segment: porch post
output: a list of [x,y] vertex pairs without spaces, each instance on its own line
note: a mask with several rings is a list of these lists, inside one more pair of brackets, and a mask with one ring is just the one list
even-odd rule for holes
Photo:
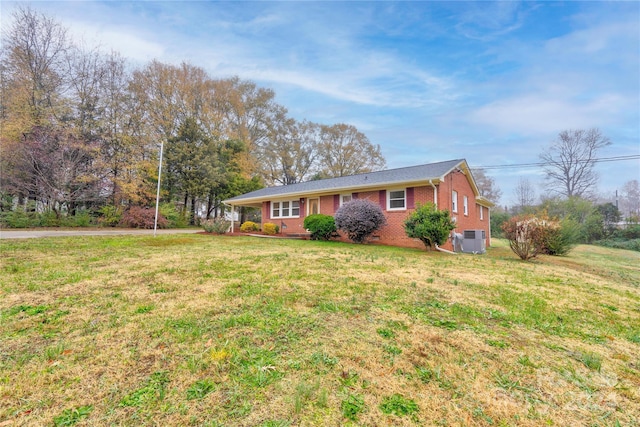
[[231,207],[231,233],[234,233],[234,228],[235,220],[234,222],[235,216],[235,207],[234,205],[230,205]]

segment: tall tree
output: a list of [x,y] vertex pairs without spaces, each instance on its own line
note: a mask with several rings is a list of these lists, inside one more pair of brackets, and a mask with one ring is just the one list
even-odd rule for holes
[[621,210],[627,219],[631,219],[635,218],[635,221],[640,220],[640,183],[637,179],[628,181],[623,185],[621,193],[622,199]]
[[6,87],[8,91],[3,93],[3,102],[10,112],[10,127],[4,127],[5,132],[18,126],[17,133],[28,129],[32,126],[42,126],[53,117],[58,117],[62,114],[56,107],[60,107],[66,72],[66,57],[71,46],[67,34],[67,30],[54,20],[27,7],[18,7],[13,14],[13,23],[3,35],[2,61],[9,83]]
[[172,180],[174,186],[172,189],[174,193],[181,191],[184,198],[183,211],[190,203],[191,209],[190,222],[194,223],[196,212],[196,202],[198,198],[207,194],[216,184],[216,175],[215,167],[217,162],[215,149],[212,142],[205,134],[194,118],[187,118],[179,128],[177,136],[169,139],[166,148],[166,158],[167,172],[165,177]]
[[386,166],[386,162],[381,153],[380,146],[372,144],[367,137],[354,126],[345,124],[337,124],[332,126],[322,125],[320,129],[320,142],[318,146],[318,158],[319,178],[339,177],[381,170]]
[[6,183],[14,193],[28,194],[41,205],[44,209],[52,211],[59,217],[62,211],[72,212],[78,203],[85,203],[95,200],[99,194],[98,180],[93,172],[91,160],[96,156],[95,149],[89,146],[79,139],[74,131],[60,127],[48,126],[44,127],[34,127],[31,132],[25,135],[15,154],[12,158],[14,173],[7,177]]
[[261,149],[260,157],[263,163],[265,182],[270,185],[278,184],[285,185],[293,184],[304,181],[308,178],[316,159],[318,126],[308,122],[298,122],[286,116],[286,111],[281,111],[271,125],[269,139]]
[[551,146],[540,155],[547,180],[550,185],[551,190],[563,196],[570,197],[574,196],[585,197],[593,195],[597,181],[597,175],[594,169],[598,151],[606,146],[611,145],[611,141],[596,128],[586,130],[566,130],[561,132]]
[[13,195],[18,196],[20,205],[25,198],[36,201],[43,194],[37,187],[36,183],[41,181],[36,169],[28,164],[28,158],[38,158],[42,150],[36,150],[37,144],[30,144],[31,140],[42,141],[45,134],[69,135],[69,129],[58,132],[53,129],[61,124],[59,119],[65,116],[67,105],[64,98],[67,54],[70,46],[66,31],[59,23],[27,7],[18,7],[13,14],[13,23],[2,34],[1,64],[3,81],[0,101],[2,105],[0,145],[2,176],[0,183],[3,187],[3,192],[10,188]]
[[516,211],[519,213],[523,212],[525,209],[532,206],[534,202],[535,198],[535,191],[530,181],[526,178],[520,177],[520,178],[514,190],[514,194],[516,202]]
[[484,169],[474,169],[471,171],[475,181],[478,187],[481,196],[485,198],[498,205],[502,194],[502,192],[495,182],[494,178],[489,176],[485,173]]

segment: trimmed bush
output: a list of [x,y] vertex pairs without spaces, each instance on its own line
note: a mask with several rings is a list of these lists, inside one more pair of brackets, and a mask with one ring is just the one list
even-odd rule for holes
[[374,232],[386,224],[386,219],[380,206],[377,204],[365,199],[355,199],[344,204],[339,208],[335,215],[335,222],[337,229],[346,233],[349,239],[356,243],[365,243]]
[[231,222],[224,219],[225,218],[217,217],[219,218],[210,219],[202,221],[201,225],[207,233],[223,234],[227,232],[231,226]]
[[246,221],[240,226],[240,230],[245,233],[250,232],[255,232],[259,231],[259,227],[257,223],[250,221]]
[[441,245],[445,243],[451,231],[456,228],[451,218],[448,210],[438,210],[432,202],[426,204],[417,206],[415,211],[405,220],[404,225],[405,231],[408,237],[412,238],[416,238],[422,241],[427,249],[430,250],[436,245]]
[[319,214],[315,214],[306,217],[303,224],[304,228],[310,232],[312,240],[320,240],[327,241],[337,236],[337,230],[334,218],[329,215]]
[[[119,224],[124,227],[136,228],[153,229],[154,227],[155,213],[155,209],[136,206],[131,206],[124,214]],[[169,225],[167,219],[159,213],[157,224],[158,228],[165,228]]]
[[265,234],[270,235],[274,235],[278,233],[279,231],[279,226],[273,223],[267,223],[263,224],[262,230]]

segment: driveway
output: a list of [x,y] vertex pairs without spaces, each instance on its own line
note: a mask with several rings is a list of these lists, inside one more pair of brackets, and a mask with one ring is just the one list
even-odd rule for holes
[[[88,228],[66,229],[60,229],[45,228],[41,229],[0,229],[0,239],[11,239],[34,238],[51,237],[74,236],[99,236],[122,235],[154,235],[154,230],[138,229],[116,228]],[[156,234],[194,234],[203,230],[194,228],[192,229],[158,229]]]

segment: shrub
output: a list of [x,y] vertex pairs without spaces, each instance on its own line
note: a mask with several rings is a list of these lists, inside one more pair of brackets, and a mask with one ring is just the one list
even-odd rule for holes
[[[136,206],[131,206],[124,214],[120,222],[120,225],[126,227],[135,228],[154,229],[155,209]],[[167,219],[159,213],[157,224],[158,228],[165,228],[169,225]]]
[[250,232],[255,232],[259,231],[259,227],[257,223],[250,221],[246,221],[241,225],[240,230],[245,233]]
[[574,246],[576,242],[580,231],[580,227],[578,223],[572,219],[568,218],[561,222],[551,220],[543,213],[537,216],[531,215],[515,216],[503,225],[503,230],[512,250],[523,260],[527,260],[533,258],[539,254],[558,255],[564,255],[570,251]]
[[386,219],[382,210],[379,205],[365,199],[356,199],[342,205],[335,214],[335,222],[337,229],[344,231],[351,240],[356,243],[363,243],[377,230],[386,224]]
[[624,228],[618,229],[614,231],[612,237],[616,239],[640,239],[640,225],[636,224],[629,224]]
[[219,218],[210,219],[202,221],[201,224],[204,229],[207,233],[223,234],[227,232],[232,224],[228,221],[221,217],[217,217]]
[[517,255],[523,260],[528,260],[537,256],[543,248],[542,243],[544,239],[544,235],[545,231],[541,220],[533,215],[524,215],[522,216],[515,216],[511,218],[503,224],[502,228],[512,250]]
[[110,227],[114,227],[118,225],[121,220],[123,215],[123,211],[121,207],[113,205],[106,205],[101,207],[99,211],[100,215],[98,219],[98,224],[102,226]]
[[175,204],[168,202],[170,203],[164,203],[159,206],[159,212],[168,222],[168,226],[172,228],[186,228],[189,224],[189,215],[187,212],[186,214],[180,209],[176,208]]
[[640,252],[640,239],[621,240],[619,239],[608,239],[606,240],[602,240],[594,242],[595,245],[618,249],[622,249],[636,251]]
[[416,238],[422,241],[428,250],[437,245],[445,243],[450,233],[455,227],[448,210],[438,210],[433,203],[429,203],[422,205],[418,205],[415,211],[405,220],[404,225],[405,231],[408,237],[412,238]]
[[37,226],[46,227],[61,227],[61,221],[54,211],[47,211],[38,215]]
[[580,233],[580,226],[574,219],[568,218],[559,223],[547,220],[542,232],[541,253],[557,256],[562,255],[566,255],[575,245],[578,240]]
[[262,230],[265,234],[270,235],[274,235],[278,233],[279,231],[279,226],[273,223],[267,223],[263,224]]
[[26,228],[31,227],[37,225],[37,220],[33,217],[35,217],[35,213],[28,213],[22,210],[3,212],[0,215],[0,223],[3,227],[14,228]]
[[313,214],[305,218],[303,224],[304,228],[310,232],[312,240],[322,240],[326,241],[337,236],[337,230],[334,218],[330,215],[318,214]]

